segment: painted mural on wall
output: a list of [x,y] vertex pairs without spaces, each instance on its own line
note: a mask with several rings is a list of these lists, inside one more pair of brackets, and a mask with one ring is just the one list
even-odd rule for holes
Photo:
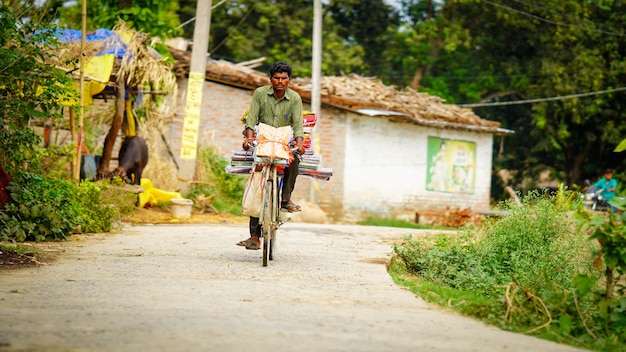
[[472,142],[440,138],[436,137],[428,137],[427,160],[427,174],[426,190],[431,191],[457,193],[474,193],[476,154],[476,143]]

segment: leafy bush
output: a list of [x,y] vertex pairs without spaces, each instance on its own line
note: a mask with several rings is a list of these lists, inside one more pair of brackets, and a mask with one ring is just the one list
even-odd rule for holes
[[0,213],[0,240],[5,241],[40,241],[60,239],[65,239],[81,221],[78,203],[73,201],[76,190],[74,185],[67,180],[51,179],[28,173],[23,173],[21,179],[10,183],[7,187],[14,202],[5,205],[5,210]]
[[407,242],[401,247],[397,247],[396,251],[407,263],[412,271],[453,287],[477,291],[487,296],[499,296],[503,292],[501,287],[515,280],[524,287],[530,287],[543,280],[553,281],[562,285],[567,285],[586,258],[580,255],[584,238],[576,233],[573,219],[563,210],[553,205],[550,199],[534,194],[525,198],[521,207],[508,203],[504,204],[506,216],[501,219],[487,222],[480,228],[467,227],[462,229],[457,237],[441,236],[426,242],[422,240]]
[[[19,172],[24,172],[27,168],[36,172],[41,169],[37,155],[35,151],[42,138],[35,134],[33,130],[27,128],[21,129],[11,129],[5,128],[0,124],[0,151],[0,164],[6,171],[10,175],[12,179],[18,177]],[[3,122],[0,117],[0,123]]]
[[[585,211],[579,211],[576,215],[581,230],[589,233],[592,240],[597,240],[600,247],[594,254],[593,262],[600,269],[604,269],[605,276],[601,279],[604,283],[604,293],[591,291],[594,286],[588,285],[582,286],[585,295],[595,295],[598,299],[601,308],[597,318],[598,322],[605,322],[607,329],[612,330],[622,337],[622,341],[626,340],[626,284],[623,279],[626,274],[626,212],[626,199],[617,196],[610,203],[617,208],[619,212],[599,213],[593,213]],[[588,281],[596,278],[584,278]]]
[[29,173],[22,173],[20,179],[11,182],[7,188],[11,193],[12,202],[5,205],[4,211],[0,212],[0,242],[44,241],[64,239],[80,226],[81,232],[107,232],[111,230],[113,225],[119,221],[122,215],[126,214],[134,209],[134,194],[122,191],[115,184],[83,182],[80,186],[76,186],[73,181],[43,177]]
[[451,300],[461,301],[455,309],[480,318],[507,329],[539,334],[544,337],[600,350],[618,350],[626,343],[625,325],[626,297],[611,301],[605,300],[601,284],[606,281],[600,269],[593,266],[592,255],[599,247],[589,240],[588,234],[578,231],[570,209],[577,204],[562,201],[573,198],[560,195],[550,198],[535,193],[524,198],[521,206],[505,203],[502,210],[507,214],[502,218],[487,222],[480,227],[462,229],[457,236],[441,235],[417,239],[409,238],[395,248],[396,257],[410,274],[416,275],[424,285],[437,285],[445,296],[433,298],[450,304]]
[[109,232],[115,224],[120,222],[123,217],[132,213],[135,209],[136,194],[124,191],[121,187],[121,181],[115,179],[112,181],[105,180],[98,183],[87,181],[82,182],[78,188],[78,196],[74,199],[80,205],[81,223],[81,230],[86,233]]

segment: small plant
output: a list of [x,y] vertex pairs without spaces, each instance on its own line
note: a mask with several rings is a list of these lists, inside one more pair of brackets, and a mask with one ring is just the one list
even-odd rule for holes
[[225,171],[228,161],[218,153],[214,147],[200,149],[199,154],[196,179],[200,181],[191,188],[188,198],[193,198],[200,194],[207,196],[215,195],[213,205],[220,211],[224,211],[236,215],[241,215],[241,202],[247,179],[243,176],[229,174]]
[[33,247],[29,246],[21,245],[9,245],[4,244],[0,245],[0,251],[8,251],[23,255],[31,255],[38,252],[38,250]]
[[115,178],[113,181],[106,180],[96,183],[88,181],[83,181],[78,189],[78,196],[74,199],[80,204],[81,224],[81,230],[86,233],[109,232],[113,227],[117,223],[125,216],[132,214],[135,208],[135,203],[136,195],[129,192],[120,191],[121,181]]
[[602,312],[607,325],[626,336],[626,285],[622,282],[626,272],[626,213],[622,213],[626,208],[626,203],[624,199],[617,198],[609,202],[618,209],[619,213],[614,212],[592,215],[588,211],[581,210],[576,214],[581,230],[590,233],[590,239],[596,240],[600,246],[594,255],[593,263],[600,269],[604,269],[605,275],[604,279],[605,283],[603,299],[599,303]]

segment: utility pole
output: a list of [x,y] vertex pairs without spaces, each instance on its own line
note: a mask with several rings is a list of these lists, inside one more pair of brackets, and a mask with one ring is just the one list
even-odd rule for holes
[[322,45],[322,0],[314,0],[314,12],[313,35],[313,51],[312,58],[313,56],[312,69],[312,90],[311,107],[313,112],[319,115],[321,107],[321,65],[322,57],[321,59]]
[[194,179],[195,174],[198,142],[198,132],[201,116],[202,94],[205,81],[208,46],[210,27],[212,0],[198,0],[197,5],[190,70],[187,84],[185,112],[181,139],[180,160],[178,175],[180,193],[188,193],[190,181]]
[[[318,118],[321,117],[321,82],[322,40],[322,0],[314,0],[314,11],[313,34],[313,47],[312,78],[311,107],[313,113],[317,114]],[[312,131],[311,136],[314,152],[317,154],[321,153],[319,142],[319,139],[314,131]],[[310,199],[312,203],[317,203],[317,191],[318,185],[314,179],[310,194]]]

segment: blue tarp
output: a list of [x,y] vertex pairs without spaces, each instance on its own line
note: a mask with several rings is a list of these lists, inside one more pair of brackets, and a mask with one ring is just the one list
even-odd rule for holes
[[[85,39],[87,42],[92,41],[103,41],[105,44],[101,51],[94,54],[96,56],[108,54],[115,54],[118,58],[122,58],[126,54],[127,46],[117,33],[108,29],[97,29],[96,31],[86,34]],[[59,40],[64,43],[77,42],[81,41],[82,32],[79,30],[61,29],[57,29],[54,33]]]

